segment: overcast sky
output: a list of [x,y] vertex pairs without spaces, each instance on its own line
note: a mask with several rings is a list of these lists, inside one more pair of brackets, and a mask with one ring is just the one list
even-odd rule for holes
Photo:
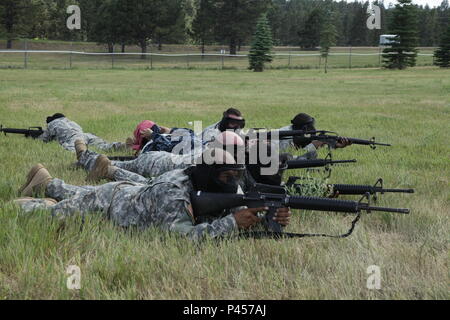
[[[413,3],[421,5],[423,5],[427,4],[431,7],[438,6],[441,4],[442,0],[413,0]],[[389,2],[396,3],[397,3],[397,1],[391,0],[385,0],[385,5],[387,6]],[[346,0],[349,2],[353,2],[356,0]],[[371,2],[373,1],[368,1]]]

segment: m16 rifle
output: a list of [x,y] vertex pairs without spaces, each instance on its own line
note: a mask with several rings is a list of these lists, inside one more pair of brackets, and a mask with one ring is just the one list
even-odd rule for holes
[[21,134],[28,138],[29,137],[36,139],[41,135],[44,133],[42,127],[30,127],[27,129],[6,128],[5,127],[4,129],[2,125],[0,125],[0,132],[2,132],[6,135],[7,134]]
[[356,163],[358,161],[354,159],[352,160],[333,160],[330,152],[325,159],[313,159],[291,160],[287,161],[287,169],[307,169],[323,167],[325,172],[328,172],[328,176],[324,178],[328,178],[331,176],[332,166],[336,164]]
[[[212,216],[221,216],[225,210],[245,206],[250,208],[265,207],[270,208],[263,219],[268,232],[249,232],[244,236],[261,237],[291,237],[289,238],[311,236],[338,237],[340,238],[347,237],[352,233],[356,224],[360,218],[362,212],[370,213],[376,211],[406,214],[410,213],[410,209],[403,209],[371,206],[369,193],[367,194],[359,201],[339,200],[326,198],[297,196],[290,196],[280,187],[267,186],[267,190],[275,193],[268,193],[262,192],[264,186],[258,185],[251,191],[245,194],[193,192],[191,195],[191,202],[195,217]],[[345,234],[336,236],[332,236],[325,234],[306,234],[284,233],[280,224],[273,220],[276,214],[278,208],[287,207],[294,209],[348,213],[352,213],[357,215],[353,221],[350,230]],[[367,198],[367,202],[362,201]]]
[[[383,179],[379,178],[374,185],[365,185],[343,184],[328,184],[327,187],[332,197],[336,197],[340,195],[361,195],[370,194],[375,202],[378,198],[378,194],[393,193],[409,193],[411,194],[415,192],[414,189],[400,189],[384,188],[383,183]],[[288,188],[294,188],[294,191],[301,194],[306,185],[302,184],[295,183],[302,178],[293,176],[288,179],[286,186]]]
[[[297,136],[293,137],[295,145],[305,145],[309,144],[313,141],[320,141],[326,143],[330,148],[334,149],[339,142],[342,141],[343,137],[337,135],[313,134],[308,136]],[[350,138],[346,138],[351,144],[362,145],[367,145],[374,149],[378,146],[393,146],[390,144],[376,142],[375,137],[369,140],[360,139],[356,138]]]

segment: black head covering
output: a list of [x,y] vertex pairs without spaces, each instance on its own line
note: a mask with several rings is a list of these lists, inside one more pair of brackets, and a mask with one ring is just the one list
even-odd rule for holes
[[64,114],[60,113],[55,113],[54,115],[47,117],[46,121],[47,123],[48,124],[53,121],[57,119],[64,118],[65,116]]
[[312,131],[316,130],[315,127],[315,119],[309,115],[304,113],[300,113],[294,117],[295,118],[291,120],[293,130],[297,130]]
[[[233,163],[228,164],[226,163],[218,163],[208,164],[203,157],[207,151],[196,161],[197,165],[189,170],[189,174],[194,187],[196,191],[223,193],[235,193],[237,192],[240,180],[245,169],[245,165],[241,164],[236,164],[233,157],[230,154],[229,156]],[[219,178],[220,173],[224,171],[230,171],[228,170],[239,171],[241,174],[236,177],[230,177],[227,182],[222,182]],[[221,149],[215,149],[216,151]]]

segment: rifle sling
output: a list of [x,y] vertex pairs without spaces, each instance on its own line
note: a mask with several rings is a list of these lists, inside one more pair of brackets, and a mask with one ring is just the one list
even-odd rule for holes
[[310,234],[288,233],[283,233],[285,232],[280,233],[267,231],[254,231],[242,232],[238,234],[238,238],[242,238],[265,239],[277,239],[294,238],[317,237],[340,238],[346,238],[350,236],[353,232],[357,223],[361,216],[361,212],[358,212],[356,218],[352,221],[350,229],[344,234],[339,235],[317,234]]

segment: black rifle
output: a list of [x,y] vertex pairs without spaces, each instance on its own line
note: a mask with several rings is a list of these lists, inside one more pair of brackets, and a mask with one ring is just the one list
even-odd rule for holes
[[298,136],[311,135],[324,135],[328,133],[334,134],[334,132],[322,130],[307,131],[301,130],[259,130],[260,128],[259,127],[257,131],[253,129],[249,131],[245,134],[245,139],[253,139],[251,138],[259,139],[266,138],[270,140],[273,136],[277,136],[279,140],[287,139],[291,139]]
[[294,169],[311,168],[324,167],[324,172],[329,174],[323,178],[330,178],[332,170],[331,166],[335,164],[354,163],[358,162],[355,159],[351,160],[334,160],[333,161],[331,151],[325,159],[317,159],[295,160],[291,160],[287,161],[287,169]]
[[[371,206],[369,195],[364,196],[360,201],[354,201],[330,199],[326,198],[297,196],[290,196],[285,193],[266,193],[256,190],[243,195],[239,194],[193,192],[191,195],[191,202],[195,217],[212,216],[221,216],[225,210],[243,206],[251,208],[264,207],[269,207],[264,220],[269,232],[264,234],[266,236],[273,236],[278,237],[282,236],[293,237],[316,236],[329,236],[322,234],[304,235],[283,233],[281,225],[273,220],[278,208],[287,207],[294,209],[299,209],[319,211],[327,211],[347,213],[354,213],[358,215],[352,223],[352,228],[346,234],[335,237],[347,237],[352,233],[355,225],[359,219],[362,211],[370,212],[375,211],[409,214],[410,209],[402,209]],[[258,236],[258,233],[252,233],[252,236]],[[362,201],[367,198],[367,203]],[[273,186],[268,187],[273,188]]]
[[[414,189],[385,189],[383,186],[383,179],[380,178],[374,185],[364,185],[342,184],[331,184],[327,185],[327,188],[333,196],[346,195],[361,195],[368,194],[372,195],[373,199],[377,201],[377,195],[387,193],[415,193]],[[301,190],[306,186],[302,184],[296,184],[296,181],[303,178],[292,176],[294,177],[289,177],[288,181],[285,185],[289,188],[293,187],[295,191],[301,194]]]
[[42,127],[31,127],[27,129],[6,128],[5,127],[4,129],[2,125],[0,125],[0,132],[3,132],[5,135],[9,133],[10,134],[21,134],[25,135],[26,138],[30,137],[34,139],[36,139],[41,135],[44,133]]
[[287,161],[287,169],[295,169],[310,168],[325,167],[336,164],[351,163],[355,163],[358,161],[356,160],[332,160],[328,158],[324,158],[326,159],[318,159],[296,160],[291,160]]
[[[327,135],[321,134],[319,135],[311,135],[307,137],[303,136],[298,136],[294,138],[294,143],[297,145],[305,145],[309,144],[313,141],[321,141],[325,143],[332,148],[335,148],[336,144],[344,138],[336,135]],[[376,146],[391,146],[391,144],[381,143],[376,142],[374,137],[370,140],[366,140],[355,138],[347,138],[349,142],[353,144],[362,145],[369,145],[372,149],[376,149]]]

